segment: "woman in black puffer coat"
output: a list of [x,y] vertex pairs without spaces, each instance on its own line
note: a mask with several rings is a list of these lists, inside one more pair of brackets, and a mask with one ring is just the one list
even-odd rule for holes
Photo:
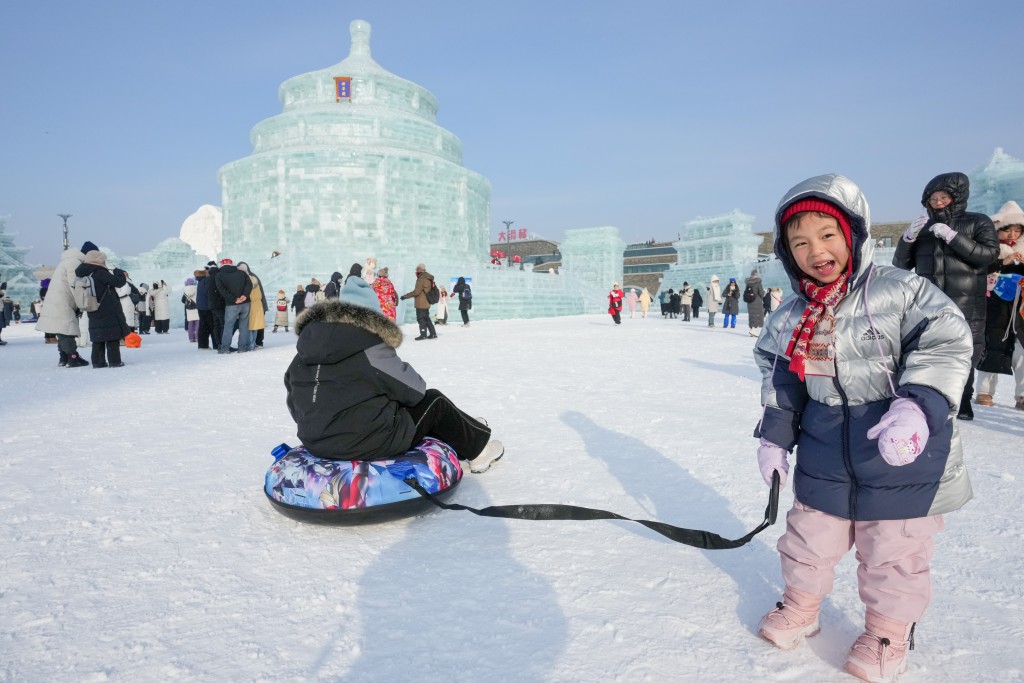
[[[921,202],[928,214],[914,221],[899,241],[893,260],[893,265],[916,273],[935,284],[956,304],[967,320],[972,332],[974,348],[972,367],[976,367],[984,351],[986,311],[987,270],[999,255],[999,242],[993,222],[986,215],[966,211],[969,194],[969,180],[964,173],[955,172],[938,175],[926,185]],[[973,394],[974,377],[972,372],[965,387],[959,413],[960,419],[974,419],[970,401]]]
[[77,266],[74,274],[78,277],[92,276],[94,284],[94,293],[99,302],[99,309],[88,314],[88,326],[92,346],[91,359],[93,368],[120,367],[124,365],[121,359],[119,344],[122,339],[130,333],[116,289],[125,285],[127,278],[126,273],[117,267],[112,272],[106,268],[106,255],[100,251],[90,251],[85,256],[85,260]]

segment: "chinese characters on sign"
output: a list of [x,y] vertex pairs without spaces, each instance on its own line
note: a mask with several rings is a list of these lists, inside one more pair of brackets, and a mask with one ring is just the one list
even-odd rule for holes
[[498,241],[511,241],[517,239],[523,240],[528,239],[528,230],[524,228],[521,228],[517,230],[500,231],[499,234]]
[[336,101],[347,100],[351,101],[351,77],[334,77],[336,89]]

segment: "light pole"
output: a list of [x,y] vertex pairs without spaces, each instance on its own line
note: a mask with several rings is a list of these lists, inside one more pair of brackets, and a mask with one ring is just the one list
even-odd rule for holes
[[68,228],[67,221],[73,214],[56,214],[63,219],[63,250],[67,250],[69,248],[68,233]]
[[506,239],[508,248],[507,263],[508,267],[511,267],[512,260],[511,247],[511,232],[510,227],[515,221],[506,220],[502,221],[506,227]]

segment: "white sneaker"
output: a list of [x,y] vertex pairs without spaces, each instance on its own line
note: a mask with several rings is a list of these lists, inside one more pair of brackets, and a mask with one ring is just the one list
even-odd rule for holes
[[477,474],[485,472],[498,460],[503,456],[504,452],[503,444],[497,440],[491,439],[480,454],[474,459],[467,461],[470,471]]

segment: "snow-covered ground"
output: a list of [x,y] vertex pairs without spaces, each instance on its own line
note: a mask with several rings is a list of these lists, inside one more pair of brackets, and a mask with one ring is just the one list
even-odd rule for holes
[[[149,335],[139,350],[124,349],[125,369],[57,369],[57,349],[26,325],[5,329],[0,363],[0,681],[845,681],[841,665],[862,624],[852,553],[840,564],[836,590],[824,605],[821,634],[791,653],[776,650],[755,636],[756,622],[781,594],[776,542],[784,519],[742,549],[710,552],[682,546],[629,522],[539,522],[487,519],[464,512],[436,511],[379,526],[327,527],[296,523],[273,510],[261,490],[273,445],[296,441],[281,378],[292,356],[294,334],[267,334],[266,350],[227,357],[196,351],[179,328],[168,336]],[[738,537],[761,521],[768,494],[754,462],[759,380],[744,322],[736,330],[708,329],[703,320],[627,319],[617,328],[606,315],[440,327],[438,341],[406,341],[399,353],[468,411],[485,416],[506,446],[506,457],[488,473],[468,476],[451,500],[469,505],[557,502],[594,507]],[[1024,414],[1012,408],[1012,386],[1004,378],[993,406],[962,427],[976,498],[948,520],[933,563],[934,601],[919,629],[905,681],[1012,681],[1024,678],[1024,494]]]

